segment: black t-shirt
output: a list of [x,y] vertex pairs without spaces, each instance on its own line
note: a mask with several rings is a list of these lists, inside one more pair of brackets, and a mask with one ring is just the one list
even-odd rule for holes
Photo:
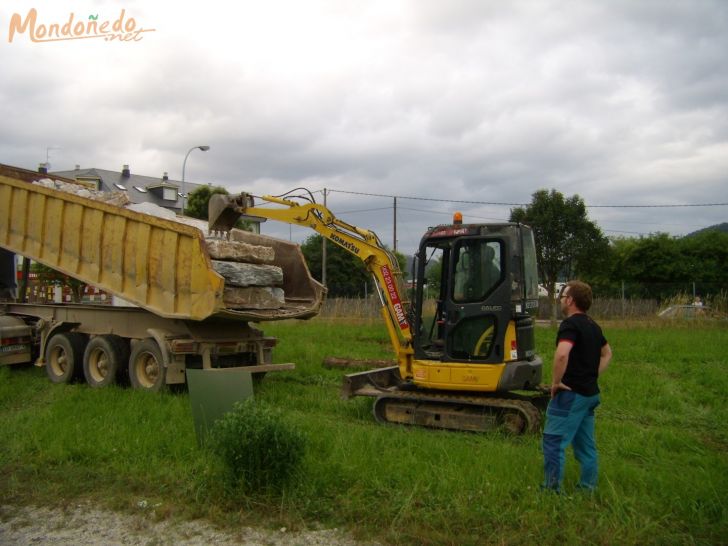
[[557,336],[557,344],[562,341],[568,341],[573,345],[568,358],[568,364],[562,382],[575,392],[584,396],[591,396],[599,393],[597,381],[601,350],[607,342],[600,327],[586,314],[579,313],[566,318],[561,324]]

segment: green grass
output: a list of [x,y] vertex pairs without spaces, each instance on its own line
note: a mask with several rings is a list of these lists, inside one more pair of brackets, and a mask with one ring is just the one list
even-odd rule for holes
[[[727,359],[728,330],[705,325],[700,328],[604,325],[616,357],[601,382],[603,406],[598,410],[597,434],[601,458],[600,487],[595,495],[581,495],[573,490],[578,468],[569,453],[564,496],[540,493],[541,467],[540,436],[510,437],[500,434],[466,434],[377,425],[372,418],[369,399],[342,401],[339,397],[341,371],[323,369],[324,357],[392,358],[384,327],[377,322],[313,321],[266,324],[265,332],[279,338],[275,361],[297,363],[296,371],[268,374],[255,396],[282,410],[286,420],[309,438],[302,473],[279,495],[230,496],[218,460],[197,446],[186,393],[152,395],[124,389],[93,390],[83,385],[52,386],[39,368],[0,369],[0,492],[5,503],[63,504],[88,499],[116,509],[135,510],[142,499],[155,506],[157,517],[206,517],[222,525],[251,524],[299,528],[316,522],[326,526],[345,526],[358,535],[400,544],[550,544],[559,542],[589,544],[722,544],[728,535],[728,406],[723,395],[728,391]],[[546,362],[548,379],[555,330],[538,328],[537,345]]]

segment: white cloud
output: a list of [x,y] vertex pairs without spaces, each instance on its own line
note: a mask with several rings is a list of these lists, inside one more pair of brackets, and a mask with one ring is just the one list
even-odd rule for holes
[[[74,6],[46,0],[35,3],[41,21],[63,21],[73,9],[78,20],[93,14],[115,18],[121,10],[151,31],[135,44],[85,40],[37,44],[22,36],[6,43],[10,13],[27,13],[27,3],[10,0],[0,13],[0,120],[0,162],[34,168],[48,153],[54,168],[65,169],[77,164],[115,169],[128,162],[139,174],[180,176],[182,160],[189,147],[208,143],[212,150],[189,157],[187,178],[275,194],[297,185],[391,195],[497,202],[528,202],[532,192],[544,187],[582,195],[588,204],[630,204],[728,202],[725,180],[728,139],[728,72],[723,56],[728,49],[728,5],[719,0],[692,2],[504,2],[422,0],[219,2],[87,2]],[[605,229],[644,232],[660,230],[680,234],[727,219],[725,206],[701,209],[590,209]],[[398,237],[411,247],[428,224],[448,220],[455,204],[402,200]],[[391,207],[391,199],[333,193],[331,205],[345,211]],[[358,223],[383,231],[392,230],[392,213],[387,210],[352,214]],[[459,206],[477,216],[507,218],[508,207]]]

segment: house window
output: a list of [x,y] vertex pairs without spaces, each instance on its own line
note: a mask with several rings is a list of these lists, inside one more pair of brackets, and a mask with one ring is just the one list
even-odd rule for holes
[[172,201],[176,201],[177,199],[177,192],[176,188],[172,187],[164,187],[163,190],[163,199],[165,200]]
[[146,187],[146,190],[153,194],[155,197],[160,198],[165,201],[171,201],[176,202],[178,193],[178,187],[174,185],[168,184],[153,185],[155,186],[150,185]]
[[123,191],[127,191],[127,188],[121,184],[115,183],[114,186],[118,189]]
[[101,179],[97,177],[87,177],[79,176],[75,178],[78,183],[84,186],[89,189],[96,190],[101,190]]
[[133,186],[133,188],[137,191],[141,193],[147,193],[147,190],[144,188],[136,186]]

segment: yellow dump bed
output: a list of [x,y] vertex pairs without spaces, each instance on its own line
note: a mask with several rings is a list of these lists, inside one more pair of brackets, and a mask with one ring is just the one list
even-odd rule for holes
[[284,271],[285,306],[276,310],[234,310],[225,308],[223,302],[224,278],[213,269],[202,232],[195,227],[137,212],[121,207],[31,183],[46,178],[73,184],[74,180],[0,164],[0,247],[29,258],[126,300],[162,317],[201,320],[215,315],[232,319],[257,321],[290,318],[307,318],[318,313],[323,297],[323,288],[311,278],[304,262],[303,269]]

